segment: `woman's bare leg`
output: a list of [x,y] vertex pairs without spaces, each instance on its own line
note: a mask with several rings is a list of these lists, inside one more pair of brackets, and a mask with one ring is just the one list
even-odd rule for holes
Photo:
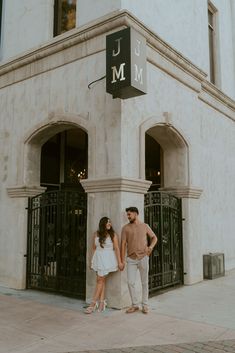
[[89,314],[93,312],[96,308],[97,304],[97,300],[99,300],[103,289],[103,285],[105,277],[99,276],[97,274],[96,285],[96,286],[92,301],[88,307],[86,308],[85,313]]
[[100,298],[99,311],[103,311],[104,310],[106,305],[105,300],[105,291],[106,277],[104,277],[102,289],[100,296]]
[[105,290],[106,278],[104,277],[102,289],[100,296],[100,301],[103,301],[105,298]]
[[93,298],[93,302],[97,302],[95,301],[100,300],[101,295],[103,290],[103,286],[105,279],[106,278],[102,276],[98,276],[97,274],[97,280],[95,292]]

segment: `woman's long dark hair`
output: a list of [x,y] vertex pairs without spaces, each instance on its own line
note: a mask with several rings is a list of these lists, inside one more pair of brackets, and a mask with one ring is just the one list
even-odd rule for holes
[[115,234],[113,227],[111,226],[110,230],[106,229],[106,225],[110,219],[107,217],[102,217],[99,222],[99,230],[98,228],[97,233],[99,240],[100,245],[103,249],[104,246],[103,245],[105,242],[107,235],[107,234],[111,236],[110,237],[113,243],[114,234]]

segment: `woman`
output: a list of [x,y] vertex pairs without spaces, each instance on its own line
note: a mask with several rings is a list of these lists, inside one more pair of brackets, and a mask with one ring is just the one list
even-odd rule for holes
[[94,312],[97,308],[100,313],[105,310],[107,304],[105,300],[105,285],[106,277],[110,272],[114,272],[118,270],[123,268],[120,257],[120,253],[118,241],[118,238],[113,229],[110,219],[107,217],[102,217],[99,222],[99,227],[98,231],[94,233],[93,238],[92,253],[91,268],[96,271],[97,277],[96,282],[96,286],[93,298],[91,304],[86,308],[85,313],[88,314]]

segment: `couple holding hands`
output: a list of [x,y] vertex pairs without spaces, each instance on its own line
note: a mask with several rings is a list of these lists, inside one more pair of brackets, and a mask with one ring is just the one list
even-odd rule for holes
[[[123,226],[121,234],[121,251],[119,248],[118,237],[112,227],[110,219],[106,217],[101,218],[97,232],[94,232],[91,259],[91,268],[97,273],[96,286],[92,301],[89,306],[85,309],[85,314],[90,314],[97,309],[100,313],[105,310],[107,303],[105,299],[105,284],[107,275],[118,270],[123,271],[127,265],[127,276],[128,286],[131,298],[132,304],[126,311],[126,313],[133,313],[139,310],[138,300],[135,286],[137,270],[139,269],[142,287],[142,313],[148,314],[148,281],[149,257],[153,249],[157,242],[157,237],[148,225],[139,220],[139,210],[135,207],[127,207],[126,212],[129,223]],[[151,241],[148,247],[148,237]]]

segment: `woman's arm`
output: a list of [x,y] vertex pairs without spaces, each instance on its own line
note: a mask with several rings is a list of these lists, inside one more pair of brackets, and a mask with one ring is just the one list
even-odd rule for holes
[[123,266],[122,261],[121,263],[120,251],[119,247],[118,238],[116,234],[115,234],[113,239],[113,243],[114,249],[116,256],[118,264],[119,269],[122,270]]
[[95,250],[96,250],[95,239],[97,235],[96,233],[93,234],[92,243],[92,247],[89,260],[89,266],[91,269],[91,263]]

